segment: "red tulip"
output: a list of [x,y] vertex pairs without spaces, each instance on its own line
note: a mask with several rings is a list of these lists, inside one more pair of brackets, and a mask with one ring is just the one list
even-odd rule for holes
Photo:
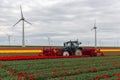
[[64,70],[64,76],[68,75],[67,74],[66,70],[65,72]]
[[96,80],[100,80],[100,76],[98,76],[97,75]]
[[120,74],[116,74],[113,76],[120,77]]
[[109,77],[106,73],[105,75],[104,73],[103,78],[108,78]]
[[26,77],[29,75],[26,73],[23,74],[25,78]]
[[63,78],[59,78],[59,80],[65,80]]
[[29,80],[35,80],[35,76],[30,76]]
[[117,79],[120,80],[120,78]]

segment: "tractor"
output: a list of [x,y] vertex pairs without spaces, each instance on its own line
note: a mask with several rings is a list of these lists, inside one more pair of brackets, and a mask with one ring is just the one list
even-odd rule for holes
[[81,42],[75,41],[67,41],[69,42],[65,42],[64,45],[63,49],[62,50],[62,55],[65,56],[80,56],[87,55],[92,57],[95,56],[104,56],[103,52],[101,52],[99,48],[90,48],[86,47],[85,49],[85,47],[83,48],[78,46],[82,43]]
[[63,49],[62,50],[63,56],[68,56],[77,55],[81,56],[82,54],[82,47],[80,47],[78,46],[82,43],[81,42],[75,41],[67,41],[69,42],[65,42],[64,45]]

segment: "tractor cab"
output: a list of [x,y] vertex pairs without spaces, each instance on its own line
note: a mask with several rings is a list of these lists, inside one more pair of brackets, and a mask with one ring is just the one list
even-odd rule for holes
[[79,47],[79,46],[81,43],[82,42],[74,41],[69,41],[64,43],[64,47]]
[[64,43],[63,54],[63,56],[78,55],[82,55],[82,54],[81,51],[82,53],[82,48],[78,46],[82,43],[81,42],[75,41],[68,41]]

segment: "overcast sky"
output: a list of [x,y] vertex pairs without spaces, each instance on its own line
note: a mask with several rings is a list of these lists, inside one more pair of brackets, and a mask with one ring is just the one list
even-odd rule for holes
[[82,45],[94,45],[94,31],[90,31],[94,26],[95,18],[96,20],[97,32],[97,36],[98,46],[119,46],[120,42],[120,0],[0,0],[0,45],[8,45],[8,39],[7,34],[11,35],[11,45],[21,45],[22,35],[22,24],[20,23],[15,26],[17,27],[12,27],[20,18],[20,5],[22,5],[24,16],[26,20],[32,23],[32,25],[25,23],[25,33],[26,45],[48,45],[48,40],[47,36],[49,36],[50,37],[51,45],[62,45],[63,42],[70,40],[77,40],[77,39],[83,43]]

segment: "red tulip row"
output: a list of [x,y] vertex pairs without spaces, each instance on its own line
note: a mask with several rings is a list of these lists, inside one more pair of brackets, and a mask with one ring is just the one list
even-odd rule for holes
[[87,57],[89,57],[85,55],[83,56],[0,56],[0,61],[4,61],[15,60],[26,60],[39,59],[49,59],[62,58],[76,58]]

